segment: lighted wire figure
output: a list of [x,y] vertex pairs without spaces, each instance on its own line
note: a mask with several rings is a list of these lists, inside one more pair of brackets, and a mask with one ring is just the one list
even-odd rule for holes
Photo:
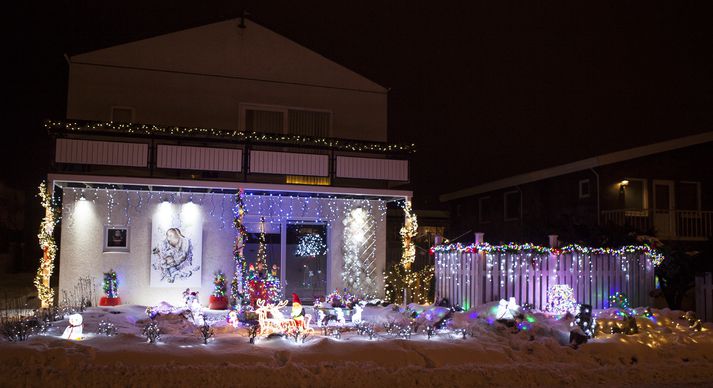
[[[303,266],[303,279],[302,286],[309,289],[313,289],[326,284],[320,262],[316,257],[325,254],[327,247],[321,234],[317,233],[307,233],[300,236],[298,242],[295,253],[295,257],[307,257],[307,262]],[[315,268],[312,268],[311,262],[314,262]]]

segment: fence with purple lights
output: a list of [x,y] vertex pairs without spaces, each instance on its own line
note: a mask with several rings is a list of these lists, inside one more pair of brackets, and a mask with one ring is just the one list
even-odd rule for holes
[[435,275],[436,279],[435,298],[437,302],[445,298],[453,305],[458,305],[466,309],[486,303],[512,297],[520,304],[529,303],[538,309],[544,309],[548,302],[547,293],[552,285],[564,284],[572,286],[577,303],[590,304],[596,309],[608,308],[609,296],[621,291],[627,295],[631,306],[648,306],[651,302],[650,292],[655,288],[654,269],[664,258],[647,245],[628,246],[617,249],[584,247],[576,245],[545,247],[529,244],[492,245],[482,242],[482,235],[476,238],[476,243],[469,245],[456,244],[435,246],[432,250],[435,256]]

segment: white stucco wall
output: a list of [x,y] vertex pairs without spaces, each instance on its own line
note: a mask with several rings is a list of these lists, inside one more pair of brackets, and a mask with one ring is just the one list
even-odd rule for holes
[[[184,288],[152,288],[149,282],[151,251],[151,219],[159,204],[166,197],[154,194],[120,191],[110,192],[114,198],[110,223],[108,219],[109,193],[103,190],[85,190],[86,201],[79,201],[80,193],[69,189],[64,191],[61,230],[59,274],[60,299],[63,290],[72,290],[79,277],[89,276],[95,279],[98,294],[102,296],[101,283],[103,273],[112,268],[116,271],[119,279],[119,294],[123,302],[129,304],[154,305],[162,301],[176,304],[181,302],[181,294]],[[233,196],[196,194],[192,196],[193,202],[198,205],[204,221],[201,277],[203,285],[198,289],[201,302],[206,305],[213,288],[212,282],[215,271],[221,270],[226,274],[228,285],[232,277],[232,246],[235,232],[232,226]],[[341,222],[328,222],[329,249],[328,258],[328,290],[343,287],[341,276],[343,266],[342,247],[343,226]],[[104,225],[127,225],[130,217],[129,252],[103,252],[103,241]],[[373,206],[372,215],[376,222],[376,247],[377,278],[383,293],[383,272],[385,265],[386,227],[378,206]],[[247,202],[247,209],[252,216],[263,215],[276,220],[281,217],[272,210],[268,211],[269,206],[259,207],[260,197],[251,197]],[[323,204],[301,212],[300,216],[317,219],[319,211],[326,216],[331,212],[341,217],[342,206],[332,206],[337,212],[328,210],[329,206],[325,199]],[[171,202],[187,203],[190,197],[184,193],[181,197],[172,195]]]

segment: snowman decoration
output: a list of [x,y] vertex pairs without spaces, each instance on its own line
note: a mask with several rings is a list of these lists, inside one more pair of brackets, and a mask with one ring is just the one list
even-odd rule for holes
[[519,313],[519,307],[516,303],[515,297],[510,297],[508,301],[501,299],[498,306],[496,314],[496,319],[501,320],[513,320],[515,315]]
[[83,339],[83,318],[81,314],[76,313],[69,315],[68,321],[69,319],[69,324],[66,328],[62,336],[62,338],[66,339],[79,340]]
[[358,303],[354,305],[354,312],[351,319],[352,323],[353,323],[357,324],[362,322],[362,316],[363,306],[359,303]]

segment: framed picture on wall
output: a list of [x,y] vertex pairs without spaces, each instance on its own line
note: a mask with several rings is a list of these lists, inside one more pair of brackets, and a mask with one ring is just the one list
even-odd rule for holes
[[104,230],[104,252],[129,252],[129,231],[128,227],[124,226],[105,225]]

